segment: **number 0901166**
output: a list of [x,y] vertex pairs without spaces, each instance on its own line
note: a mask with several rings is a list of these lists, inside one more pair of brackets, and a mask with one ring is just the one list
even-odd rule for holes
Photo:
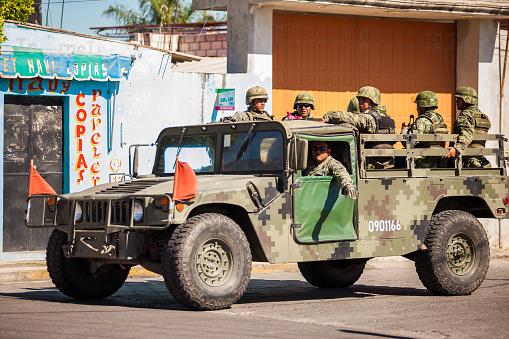
[[369,221],[368,226],[369,233],[370,232],[374,232],[393,231],[400,231],[401,229],[401,225],[399,220],[377,220],[375,221]]

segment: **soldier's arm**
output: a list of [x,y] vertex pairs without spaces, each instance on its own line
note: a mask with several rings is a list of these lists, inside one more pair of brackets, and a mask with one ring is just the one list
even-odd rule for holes
[[345,167],[342,163],[334,159],[329,164],[329,173],[332,173],[332,175],[338,182],[341,188],[341,190],[343,190],[345,186],[349,185],[353,186],[353,183],[348,172]]
[[244,112],[237,112],[231,117],[232,121],[247,121],[249,120],[249,116]]
[[469,146],[473,139],[474,130],[475,122],[474,117],[470,114],[463,112],[458,118],[456,122],[456,127],[459,131],[459,135],[457,140],[454,144],[454,148],[460,153],[463,153],[465,149]]
[[360,133],[369,133],[371,134],[376,132],[376,124],[375,120],[371,115],[367,114],[362,114],[348,112],[338,111],[330,111],[325,114],[323,118],[325,122],[329,123],[340,124],[349,124],[358,129]]

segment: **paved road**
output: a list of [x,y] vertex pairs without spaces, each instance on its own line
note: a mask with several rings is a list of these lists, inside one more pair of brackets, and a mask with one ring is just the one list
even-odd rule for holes
[[188,311],[174,301],[167,291],[161,278],[130,278],[114,296],[98,302],[82,302],[67,298],[57,291],[49,281],[38,281],[7,283],[0,284],[0,338],[61,338],[80,337],[137,338],[141,337],[228,338],[479,338],[509,338],[509,259],[492,259],[488,275],[480,289],[470,296],[458,297],[440,297],[432,295],[423,288],[410,261],[375,260],[368,262],[365,272],[357,284],[348,289],[338,290],[317,289],[305,282],[298,272],[288,272],[253,274],[251,282],[243,298],[230,309],[210,312]]

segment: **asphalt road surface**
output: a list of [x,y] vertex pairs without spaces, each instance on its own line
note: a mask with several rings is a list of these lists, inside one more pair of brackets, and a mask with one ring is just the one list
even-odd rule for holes
[[162,278],[130,278],[117,293],[106,299],[95,302],[76,301],[63,295],[48,280],[0,284],[0,338],[177,338],[415,338],[509,338],[509,259],[492,259],[487,277],[481,287],[470,296],[452,297],[434,296],[423,287],[418,278],[412,262],[407,260],[370,260],[359,282],[348,289],[317,289],[305,282],[299,272],[288,272],[253,274],[250,284],[243,298],[229,309],[209,312],[190,311],[179,305],[167,291]]

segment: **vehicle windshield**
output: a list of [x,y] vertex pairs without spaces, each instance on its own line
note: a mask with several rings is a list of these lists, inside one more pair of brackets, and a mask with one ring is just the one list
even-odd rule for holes
[[[278,131],[263,131],[263,132],[216,134],[183,136],[179,153],[180,136],[168,136],[161,141],[158,165],[158,174],[174,174],[177,153],[181,162],[185,162],[197,173],[248,173],[252,172],[263,173],[280,172],[284,170],[283,151],[284,146],[282,134]],[[221,158],[216,157],[216,146],[222,147]],[[223,138],[218,146],[218,137]]]
[[177,153],[179,156],[179,161],[185,162],[197,173],[210,173],[214,172],[215,153],[216,141],[216,134],[210,135],[188,136],[182,138],[181,148],[179,153],[178,153],[179,146],[180,136],[169,137],[164,139],[162,146],[164,161],[164,165],[163,172],[169,174],[175,173],[175,164]]
[[283,139],[281,133],[277,131],[267,131],[263,132],[239,133],[223,134],[223,146],[221,168],[221,172],[270,172],[283,170]]

